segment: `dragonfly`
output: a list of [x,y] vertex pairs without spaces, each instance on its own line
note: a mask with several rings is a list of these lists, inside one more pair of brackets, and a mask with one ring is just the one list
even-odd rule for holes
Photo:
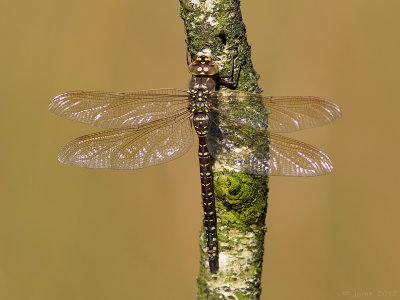
[[140,169],[168,162],[184,155],[193,146],[195,133],[198,140],[198,156],[200,169],[201,191],[204,213],[203,219],[210,272],[215,273],[219,270],[218,255],[217,217],[215,206],[212,163],[214,162],[232,171],[243,172],[256,175],[313,176],[328,174],[333,170],[332,162],[327,155],[315,147],[278,134],[321,126],[334,121],[341,116],[340,108],[335,104],[325,99],[311,96],[269,96],[236,90],[239,80],[241,63],[235,75],[234,59],[232,59],[230,74],[224,75],[220,73],[218,63],[211,58],[210,52],[204,51],[197,53],[193,61],[187,61],[191,77],[188,90],[181,90],[170,88],[139,91],[124,93],[93,91],[71,91],[56,96],[49,104],[50,111],[64,118],[96,126],[105,130],[76,138],[65,145],[58,154],[58,160],[62,163],[73,166],[91,168],[122,169]]

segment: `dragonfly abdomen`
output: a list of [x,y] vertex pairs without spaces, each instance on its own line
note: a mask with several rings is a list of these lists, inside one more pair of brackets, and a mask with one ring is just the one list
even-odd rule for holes
[[218,250],[217,227],[213,182],[213,178],[211,164],[211,157],[207,146],[206,137],[208,133],[209,125],[209,119],[207,113],[196,113],[193,117],[193,124],[199,139],[199,148],[198,152],[200,169],[201,187],[203,205],[204,215],[204,225],[206,233],[207,249],[209,257],[209,262],[210,270],[214,273],[218,271]]
[[208,151],[206,140],[206,136],[199,136],[199,153],[198,151],[200,170],[201,186],[204,216],[204,225],[206,233],[207,246],[209,258],[209,265],[211,272],[216,273],[218,270],[218,250],[217,227],[217,223],[215,205],[212,170],[211,165],[211,157]]

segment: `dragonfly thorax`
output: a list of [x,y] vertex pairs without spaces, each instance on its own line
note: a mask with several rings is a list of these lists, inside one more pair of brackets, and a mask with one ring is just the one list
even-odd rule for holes
[[217,82],[215,80],[212,76],[195,76],[190,80],[189,85],[189,91],[196,90],[205,90],[212,91],[216,90],[217,86]]
[[188,92],[190,96],[190,105],[189,109],[195,114],[202,113],[208,113],[210,110],[211,106],[210,97],[209,99],[210,95],[211,94],[209,90],[197,89],[193,89],[188,91]]

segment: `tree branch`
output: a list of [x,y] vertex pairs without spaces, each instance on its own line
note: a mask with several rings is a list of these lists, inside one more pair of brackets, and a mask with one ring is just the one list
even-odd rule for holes
[[[198,280],[198,299],[259,299],[261,291],[261,275],[264,246],[266,206],[267,208],[268,177],[252,175],[233,171],[231,166],[216,161],[213,166],[214,183],[218,224],[219,252],[219,270],[217,274],[213,274],[209,271],[207,250],[204,238],[204,226],[200,235],[201,262]],[[247,41],[245,25],[243,24],[239,0],[181,0],[181,18],[183,19],[187,38],[188,49],[191,56],[204,49],[211,49],[214,60],[219,63],[222,74],[229,73],[231,58],[237,55],[237,61],[244,62],[240,76],[238,89],[251,92],[258,93],[262,91],[257,82],[259,77],[253,68],[250,52],[250,47]],[[240,109],[232,114],[240,118]],[[248,151],[252,151],[250,144]],[[263,106],[258,104],[257,109]]]

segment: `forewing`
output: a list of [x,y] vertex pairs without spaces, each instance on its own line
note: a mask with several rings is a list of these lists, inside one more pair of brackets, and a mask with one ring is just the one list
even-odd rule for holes
[[126,93],[119,93],[92,91],[72,91],[56,96],[49,104],[50,111],[62,117],[72,120],[93,125],[102,128],[134,127],[175,115],[187,110],[188,104],[188,96],[185,92],[174,89],[161,89],[157,90],[149,90]]
[[322,98],[310,96],[273,96],[269,97],[263,97],[263,102],[269,112],[268,117],[269,130],[272,132],[289,132],[316,127],[330,123],[340,118],[341,114],[340,108],[334,103]]
[[253,127],[241,124],[237,125],[228,123],[223,125],[218,124],[213,120],[207,141],[209,150],[211,154],[216,160],[216,164],[223,168],[251,174],[261,175],[298,176],[312,176],[323,175],[331,172],[333,167],[329,157],[320,150],[312,146],[302,142],[282,136],[270,133],[265,129],[257,129]]
[[324,125],[334,121],[342,116],[339,106],[323,98],[308,96],[274,96],[268,97],[257,94],[240,91],[234,91],[224,90],[216,94],[218,100],[216,101],[215,108],[221,112],[221,117],[231,118],[235,118],[239,121],[257,128],[266,127],[268,122],[269,131],[274,132],[290,132]]
[[58,157],[59,161],[65,164],[81,167],[94,168],[123,169],[136,169],[143,168],[167,162],[180,157],[188,151],[193,143],[193,133],[188,116],[190,114],[184,114],[179,119],[173,118],[166,119],[159,121],[154,121],[138,128],[122,128],[105,131],[83,136],[71,141],[62,148]]
[[239,123],[256,128],[267,128],[268,114],[262,101],[263,97],[259,94],[243,92],[241,91],[223,90],[215,93],[213,99],[213,105],[214,111],[218,118],[220,118],[222,123],[226,122]]

